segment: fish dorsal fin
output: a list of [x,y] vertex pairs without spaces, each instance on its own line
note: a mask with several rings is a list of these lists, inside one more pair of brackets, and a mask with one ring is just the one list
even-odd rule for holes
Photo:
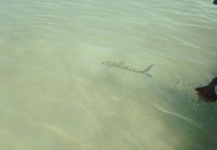
[[151,65],[144,70],[143,73],[146,73],[150,71],[154,64]]

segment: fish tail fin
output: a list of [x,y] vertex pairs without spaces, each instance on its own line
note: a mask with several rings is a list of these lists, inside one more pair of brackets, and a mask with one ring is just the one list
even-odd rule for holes
[[142,71],[140,71],[148,77],[151,77],[152,79],[152,74],[151,76],[148,72],[150,71],[154,64],[151,65],[144,70]]
[[150,71],[154,64],[151,65],[141,72],[143,72],[145,74]]

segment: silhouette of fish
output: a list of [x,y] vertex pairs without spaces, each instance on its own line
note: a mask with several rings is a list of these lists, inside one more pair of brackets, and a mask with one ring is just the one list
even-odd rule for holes
[[133,72],[139,74],[144,74],[149,77],[153,77],[149,74],[147,73],[150,71],[154,64],[151,65],[144,70],[139,70],[134,67],[130,66],[125,64],[125,61],[116,62],[114,61],[104,61],[106,62],[102,62],[102,64],[107,65],[105,66],[119,68],[125,70],[129,70],[127,71]]

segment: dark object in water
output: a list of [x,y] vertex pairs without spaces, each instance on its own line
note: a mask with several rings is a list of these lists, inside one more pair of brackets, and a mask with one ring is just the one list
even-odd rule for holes
[[214,4],[216,4],[217,6],[217,0],[214,0],[213,3]]
[[217,100],[217,77],[216,77],[206,86],[195,88],[195,92],[196,91],[198,92],[198,96],[200,97],[205,101],[209,102],[213,102]]

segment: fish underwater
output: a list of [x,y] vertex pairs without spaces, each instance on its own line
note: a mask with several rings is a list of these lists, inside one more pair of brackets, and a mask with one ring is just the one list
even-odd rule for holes
[[151,65],[144,70],[139,70],[131,66],[125,64],[125,61],[116,62],[114,61],[106,61],[101,63],[108,66],[108,67],[112,67],[119,68],[125,70],[129,70],[127,71],[133,72],[139,74],[144,74],[149,77],[153,77],[149,74],[147,73],[150,71],[154,64]]

